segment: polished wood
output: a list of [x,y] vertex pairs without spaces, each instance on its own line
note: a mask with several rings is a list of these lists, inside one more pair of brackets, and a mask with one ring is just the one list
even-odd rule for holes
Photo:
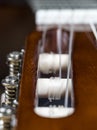
[[73,56],[74,82],[75,103],[75,112],[73,115],[66,118],[56,119],[52,119],[42,118],[36,115],[33,110],[34,106],[35,88],[35,81],[37,65],[37,61],[35,56],[37,51],[37,43],[38,41],[41,37],[41,33],[35,32],[28,36],[26,44],[26,50],[24,60],[23,70],[22,77],[20,95],[20,102],[18,110],[18,123],[17,130],[93,130],[91,129],[96,130],[97,128],[97,50],[88,38],[86,34],[87,33],[75,33],[74,46]]

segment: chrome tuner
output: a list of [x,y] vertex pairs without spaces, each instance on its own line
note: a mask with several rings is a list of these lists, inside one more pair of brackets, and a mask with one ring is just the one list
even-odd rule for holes
[[19,89],[21,76],[22,66],[24,53],[24,49],[23,48],[20,52],[16,51],[14,51],[8,54],[7,57],[7,63],[9,67],[9,76],[6,76],[5,79],[2,80],[2,85],[4,86],[5,90],[5,92],[1,95],[1,99],[0,116],[0,130],[13,130],[16,125],[16,116],[15,118],[16,109],[18,105]]
[[10,53],[9,53],[7,57],[7,63],[9,67],[9,75],[14,76],[20,76],[22,63],[23,52],[14,51]]
[[10,107],[1,107],[0,110],[0,130],[13,130],[13,128],[16,124],[15,112],[14,109],[13,109]]
[[5,103],[6,105],[10,105],[13,106],[13,102],[14,100],[18,100],[18,89],[19,85],[18,84],[19,82],[17,77],[15,76],[7,76],[3,81],[2,79],[2,84],[5,88]]

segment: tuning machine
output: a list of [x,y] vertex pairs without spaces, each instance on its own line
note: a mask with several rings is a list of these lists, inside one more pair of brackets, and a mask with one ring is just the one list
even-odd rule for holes
[[15,51],[12,52],[8,54],[7,59],[7,63],[9,67],[9,75],[13,76],[17,76],[20,77],[21,73],[22,62],[24,51],[22,48],[21,52]]
[[16,100],[18,100],[18,92],[19,82],[17,77],[15,76],[7,76],[3,81],[2,79],[2,84],[5,88],[5,104],[7,105],[11,105],[12,106],[13,105],[13,101]]
[[13,127],[17,126],[16,125],[16,123],[15,112],[13,108],[7,106],[5,107],[1,107],[0,110],[0,130],[13,130]]
[[1,95],[1,99],[0,116],[0,130],[13,130],[12,125],[13,127],[16,123],[15,112],[16,114],[16,107],[18,106],[18,102],[19,88],[21,75],[22,65],[24,53],[24,49],[23,48],[20,52],[16,51],[14,51],[8,54],[7,59],[7,63],[9,67],[9,76],[6,76],[5,79],[2,80],[2,85],[4,86],[5,90],[5,92]]

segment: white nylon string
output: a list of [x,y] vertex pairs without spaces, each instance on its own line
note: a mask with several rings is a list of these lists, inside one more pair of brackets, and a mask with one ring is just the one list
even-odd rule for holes
[[[71,107],[74,107],[74,93],[73,84],[73,80],[72,81],[71,79],[72,84],[71,82],[71,89],[70,93],[71,99]],[[71,64],[71,71],[72,69],[72,62]],[[73,79],[73,73],[71,76],[72,78]]]
[[[42,35],[42,40],[39,41],[39,43],[38,43],[38,58],[40,53],[43,53],[44,52],[45,40],[46,39],[46,32],[47,32],[47,28],[45,28]],[[38,103],[39,101],[38,101],[38,89],[36,88],[36,99],[35,99],[35,106],[38,107]],[[39,66],[38,66],[38,68],[37,68],[37,81],[40,76],[40,72],[39,72]],[[42,46],[41,46],[41,42],[42,42]],[[39,65],[39,64],[38,65]]]
[[64,103],[65,107],[68,107],[68,103],[69,91],[68,85],[69,81],[70,74],[71,66],[71,62],[72,48],[73,40],[74,34],[73,36],[74,32],[74,26],[75,25],[71,24],[70,33],[69,46],[69,60],[67,72],[67,81],[66,88],[65,101]]
[[[36,95],[35,102],[35,106],[38,107],[38,101],[39,103],[38,98],[38,90],[36,86]],[[38,45],[38,53],[37,51],[38,55],[38,59],[39,57],[39,55],[41,51],[40,49],[41,47],[41,40],[39,40]],[[39,77],[40,77],[39,65],[38,63],[37,72],[37,82]]]
[[90,26],[93,33],[96,39],[97,42],[97,31],[95,25],[92,23],[90,23]]
[[43,31],[42,38],[42,47],[41,51],[43,54],[45,45],[46,40],[47,28],[46,26]]
[[61,78],[62,77],[61,64],[61,55],[62,51],[61,53],[62,41],[62,30],[60,26],[59,26],[57,30],[57,48],[59,56],[59,77]]

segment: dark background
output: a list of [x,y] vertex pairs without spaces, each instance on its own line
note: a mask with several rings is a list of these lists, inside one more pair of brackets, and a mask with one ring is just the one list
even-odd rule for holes
[[0,89],[0,93],[2,92],[2,88],[3,88],[1,84],[1,80],[7,76],[8,74],[8,66],[6,64],[6,58],[7,54],[11,52],[12,51],[19,51],[23,48],[25,47],[25,40],[28,34],[34,30],[35,28],[34,18],[34,14],[32,10],[29,7],[27,3],[23,0],[0,0]]

